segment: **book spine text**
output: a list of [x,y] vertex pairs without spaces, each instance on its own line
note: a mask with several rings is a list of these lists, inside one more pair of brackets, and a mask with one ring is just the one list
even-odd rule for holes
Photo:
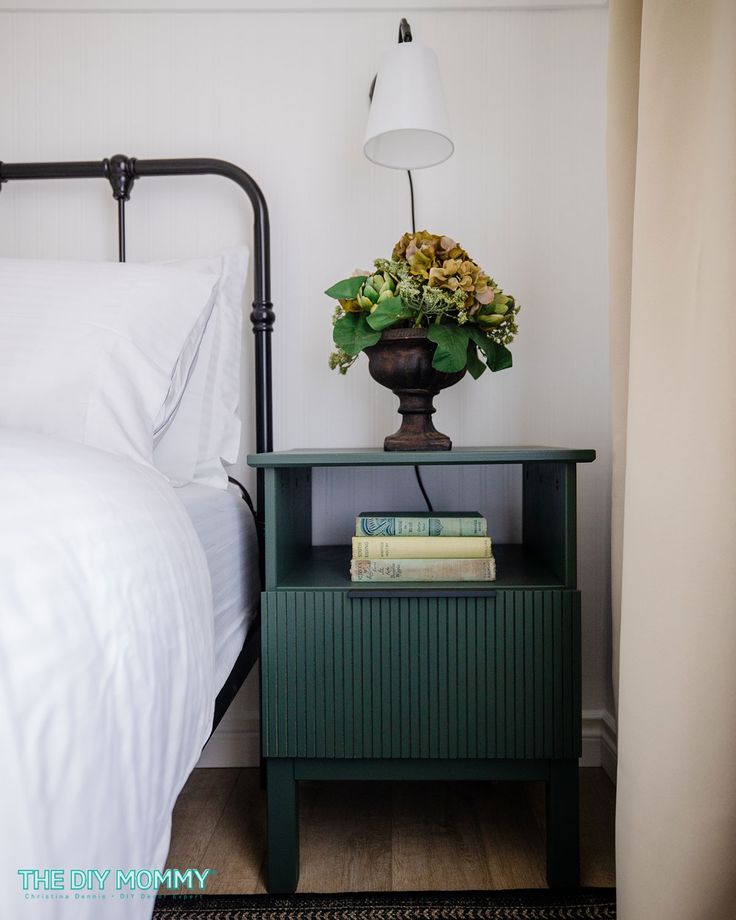
[[487,536],[487,523],[485,518],[477,516],[469,517],[428,517],[395,516],[391,517],[357,517],[356,522],[356,536],[449,536]]

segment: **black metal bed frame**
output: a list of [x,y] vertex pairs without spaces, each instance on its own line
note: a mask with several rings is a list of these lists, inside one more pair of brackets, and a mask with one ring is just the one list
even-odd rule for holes
[[[157,159],[136,159],[119,154],[103,160],[12,164],[0,162],[0,190],[5,182],[19,180],[107,178],[112,188],[112,194],[118,205],[118,260],[124,263],[126,256],[125,218],[125,202],[129,200],[134,182],[138,179],[151,176],[170,176],[219,175],[233,181],[247,194],[253,208],[254,218],[253,262],[254,266],[254,297],[250,318],[255,340],[256,449],[258,453],[272,451],[271,334],[275,316],[270,298],[270,233],[268,208],[262,191],[250,175],[230,162],[209,158]],[[258,657],[260,628],[257,624],[251,630],[231,672],[216,699],[213,726],[214,730]],[[263,547],[264,521],[264,491],[263,470],[257,471],[256,523],[261,551]]]

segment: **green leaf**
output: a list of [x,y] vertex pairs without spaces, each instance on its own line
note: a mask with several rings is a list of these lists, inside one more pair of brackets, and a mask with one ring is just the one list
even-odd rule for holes
[[474,327],[470,329],[470,336],[473,340],[484,353],[486,357],[488,367],[494,372],[512,367],[512,353],[504,346],[495,342],[484,334],[480,329]]
[[336,299],[354,299],[357,295],[361,287],[367,276],[358,276],[342,280],[326,290],[324,294]]
[[339,319],[333,327],[333,339],[336,345],[351,356],[356,356],[364,349],[375,344],[380,338],[380,333],[371,329],[368,325],[364,314],[349,313]]
[[404,319],[409,318],[412,314],[411,310],[406,307],[401,297],[396,296],[386,299],[378,304],[376,308],[367,318],[368,325],[373,329],[380,331],[393,325],[397,322]]
[[478,379],[483,374],[486,369],[486,365],[479,359],[476,346],[471,342],[468,343],[467,366],[469,372],[474,379]]
[[427,336],[429,340],[435,342],[437,346],[432,361],[432,365],[435,369],[449,373],[455,373],[465,368],[467,364],[469,331],[466,327],[455,325],[431,325],[428,330]]
[[494,372],[512,367],[513,361],[511,353],[504,345],[490,341],[492,355],[486,351],[488,367]]

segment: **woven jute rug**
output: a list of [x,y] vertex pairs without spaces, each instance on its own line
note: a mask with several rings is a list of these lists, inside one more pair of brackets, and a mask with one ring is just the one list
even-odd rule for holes
[[287,896],[255,895],[248,896],[214,895],[194,896],[190,895],[158,897],[153,920],[615,920],[615,888],[585,888],[567,892],[554,892],[536,889],[487,892],[403,892],[336,894],[302,894]]

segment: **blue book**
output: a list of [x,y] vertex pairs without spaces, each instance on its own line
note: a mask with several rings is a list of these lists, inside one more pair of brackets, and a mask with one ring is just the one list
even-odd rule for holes
[[356,536],[487,536],[487,521],[479,512],[446,512],[407,512],[398,514],[385,512],[362,512],[356,519]]

